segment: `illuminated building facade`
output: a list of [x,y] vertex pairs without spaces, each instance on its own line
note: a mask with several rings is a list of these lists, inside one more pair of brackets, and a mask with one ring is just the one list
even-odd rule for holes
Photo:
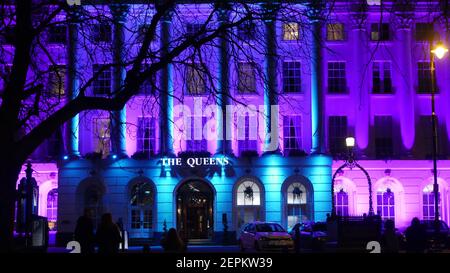
[[[211,114],[209,105],[238,105],[226,96],[212,100],[208,95],[209,88],[198,71],[174,64],[166,66],[153,81],[161,91],[161,96],[150,95],[152,86],[143,85],[141,93],[128,102],[124,110],[112,113],[99,111],[80,114],[67,124],[60,136],[66,146],[64,159],[58,162],[58,213],[57,228],[60,238],[70,238],[78,218],[85,208],[92,208],[97,221],[102,212],[111,212],[115,220],[121,218],[132,239],[159,239],[165,228],[176,227],[184,237],[193,240],[222,242],[225,223],[232,238],[236,238],[243,223],[255,220],[278,222],[287,228],[300,221],[324,221],[331,210],[331,177],[346,156],[345,137],[355,136],[357,159],[372,177],[374,208],[384,219],[393,218],[399,228],[407,225],[412,218],[433,219],[432,166],[430,159],[431,147],[430,73],[428,33],[432,29],[438,32],[446,44],[450,44],[447,24],[433,19],[442,16],[441,11],[427,1],[417,1],[412,10],[381,13],[376,1],[364,11],[357,10],[347,1],[336,1],[336,5],[324,25],[312,23],[314,36],[303,32],[297,18],[279,20],[276,15],[256,24],[253,36],[238,32],[243,48],[252,52],[255,61],[261,64],[264,81],[255,76],[254,66],[243,56],[228,55],[225,41],[218,41],[218,46],[204,47],[208,68],[217,77],[214,86],[246,105],[267,108],[271,105],[279,105],[279,112],[274,119],[259,119],[255,112],[247,112],[242,121],[233,123],[230,134],[242,139],[225,140],[197,137],[196,132],[210,122],[215,125],[223,123],[223,119]],[[129,51],[137,50],[139,43],[128,31],[145,25],[152,12],[136,4],[125,6],[106,6],[99,10],[87,5],[82,8],[111,15],[115,21],[112,26],[92,26],[92,33],[103,43],[113,44],[113,51],[95,54],[95,58],[77,46],[83,39],[76,34],[81,26],[71,25],[65,30],[66,46],[61,46],[56,34],[49,47],[55,52],[59,64],[77,68],[89,78],[96,73],[101,73],[89,91],[94,95],[108,94],[123,82],[124,73],[118,69],[101,70],[104,63],[123,63],[121,51],[126,40],[130,43]],[[436,61],[437,111],[439,122],[439,173],[441,218],[448,222],[450,216],[449,203],[450,162],[448,158],[450,131],[450,64],[448,60]],[[355,170],[346,170],[338,175],[335,191],[337,213],[344,215],[361,215],[368,212],[368,188],[364,175]],[[194,31],[210,12],[210,4],[177,6],[178,12],[184,18],[167,16],[161,21],[155,46],[170,44],[172,37],[177,30]],[[278,127],[279,150],[265,153],[263,139],[251,135],[266,131]],[[67,71],[66,89],[69,96],[76,90],[81,79]],[[187,116],[179,117],[180,104],[192,110]],[[232,14],[220,14],[216,24],[226,21]],[[216,158],[192,164],[188,160],[201,158]],[[213,126],[219,135],[220,126]],[[179,164],[169,158],[181,159]]]

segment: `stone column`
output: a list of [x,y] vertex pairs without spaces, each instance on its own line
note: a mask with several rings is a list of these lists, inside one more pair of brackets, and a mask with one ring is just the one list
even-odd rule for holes
[[310,8],[309,19],[311,23],[310,36],[310,42],[312,46],[311,51],[311,127],[312,139],[311,154],[321,154],[325,153],[324,130],[324,117],[325,113],[324,108],[324,94],[323,83],[324,79],[323,74],[323,46],[322,21],[323,23],[322,13],[324,4],[323,1],[311,1]]
[[[171,63],[168,63],[160,72],[160,109],[160,118],[159,122],[160,128],[160,155],[173,155],[173,89],[173,68]],[[169,10],[161,20],[160,34],[161,52],[161,58],[162,58],[169,53],[172,33],[172,14]]]
[[[79,11],[80,7],[71,7],[70,11],[67,15],[69,20],[68,32],[67,59],[67,96],[69,100],[73,100],[78,96],[80,85],[80,81],[79,74],[80,76],[79,59],[79,41],[78,37],[80,18]],[[79,115],[76,115],[66,123],[66,148],[69,158],[75,159],[80,157],[79,146]]]
[[[217,116],[218,130],[218,137],[216,154],[232,154],[231,130],[226,130],[232,127],[226,125],[232,121],[227,118],[226,106],[230,104],[230,87],[229,80],[230,74],[229,72],[230,58],[227,31],[226,29],[218,38],[218,84],[217,88],[218,90],[216,99],[219,113]],[[221,3],[219,7],[218,22],[218,28],[229,22],[229,5]]]
[[413,77],[412,73],[413,69],[412,50],[411,48],[412,44],[412,33],[411,26],[412,20],[409,15],[397,15],[398,23],[396,37],[397,37],[396,46],[398,59],[400,77],[399,76],[396,94],[396,99],[399,109],[400,127],[403,146],[407,153],[410,153],[414,145],[415,133],[415,120],[414,97],[416,91],[413,85]]
[[355,137],[358,148],[363,151],[368,147],[369,139],[370,103],[369,102],[370,98],[369,81],[370,81],[369,72],[371,71],[367,65],[368,63],[367,59],[368,37],[366,30],[366,24],[367,14],[363,12],[357,12],[352,15],[353,24],[352,27],[352,61],[353,63],[352,68],[353,76],[350,81],[351,89],[351,97],[355,107],[355,133]]
[[[113,63],[115,64],[113,68],[113,82],[112,86],[113,92],[119,92],[123,86],[126,75],[126,70],[125,66],[126,58],[125,37],[125,25],[127,13],[130,7],[126,5],[116,4],[114,5],[110,5],[110,9],[112,13],[114,25],[113,44]],[[112,152],[120,158],[127,157],[126,150],[126,105],[121,111],[113,111],[111,114]]]
[[279,140],[278,125],[279,121],[278,112],[272,114],[272,106],[278,106],[278,86],[277,71],[278,63],[276,21],[278,8],[280,7],[279,3],[273,2],[263,4],[265,33],[264,36],[265,41],[264,77],[264,106],[266,118],[265,129],[265,145],[264,150],[271,153],[275,152],[279,152]]

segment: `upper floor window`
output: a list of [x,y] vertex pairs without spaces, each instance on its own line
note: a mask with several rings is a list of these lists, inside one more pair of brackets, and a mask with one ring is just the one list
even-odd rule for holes
[[107,65],[100,64],[97,64],[93,65],[93,75],[95,78],[93,82],[93,91],[94,95],[107,95],[111,94],[111,77],[112,77],[111,73],[111,69],[112,68]]
[[257,151],[257,144],[258,124],[256,115],[250,117],[248,114],[244,116],[238,117],[237,128],[238,149],[239,155],[243,152],[248,151]]
[[238,92],[242,94],[252,94],[256,93],[256,78],[254,66],[254,63],[246,62],[239,62],[238,65]]
[[106,158],[109,154],[111,150],[111,136],[110,119],[108,118],[94,118],[94,125],[93,123],[94,129],[94,140],[93,138],[95,152],[101,154],[103,158]]
[[247,42],[255,39],[256,37],[256,26],[254,22],[250,21],[245,21],[244,23],[240,24],[237,28],[237,32],[238,38],[244,41],[248,41]]
[[205,68],[199,64],[191,64],[186,67],[186,79],[187,83],[186,86],[187,90],[187,94],[192,95],[203,95],[205,94],[207,89],[206,84],[207,80],[206,79],[207,76],[205,71],[204,70]]
[[[431,73],[430,62],[425,61],[421,61],[419,62],[418,63],[418,87],[417,92],[420,94],[431,94],[432,90],[432,78]],[[436,79],[435,75],[435,71],[433,71],[433,78]],[[435,88],[434,92],[436,93],[439,91]],[[438,86],[435,83],[434,87]]]
[[292,150],[298,150],[302,148],[301,141],[301,116],[295,115],[297,116],[284,116],[283,119],[283,141],[284,151],[285,155],[290,154],[288,153]]
[[57,24],[59,25],[54,25],[49,28],[48,33],[48,43],[55,44],[65,44],[67,40],[67,28],[65,25]]
[[67,70],[65,65],[53,65],[49,67],[49,73],[47,89],[49,92],[51,94],[60,96],[65,94],[66,71]]
[[372,23],[371,26],[371,40],[374,41],[388,41],[390,38],[390,31],[389,24],[387,23]]
[[198,117],[192,116],[191,118],[191,122],[189,130],[190,134],[191,135],[187,135],[186,149],[189,151],[207,151],[207,141],[205,137],[203,135],[203,129],[207,121],[207,117]]
[[[431,158],[433,149],[433,139],[432,115],[422,115],[419,119],[419,126],[420,130],[417,131],[418,136],[420,141],[416,142],[420,144],[423,155],[427,158]],[[441,155],[443,150],[440,144],[441,142],[441,129],[439,123],[438,116],[436,116],[436,122],[438,125],[436,129],[437,131],[437,155]]]
[[345,139],[346,139],[348,135],[347,118],[346,116],[329,116],[328,133],[329,138],[328,142],[329,150],[332,155],[343,155],[346,151]]
[[289,22],[291,23],[284,23],[283,26],[283,40],[288,41],[300,40],[299,39],[299,24],[294,22]]
[[392,116],[375,116],[374,119],[375,143],[375,149],[376,157],[381,159],[390,158],[393,156],[393,127]]
[[156,153],[156,141],[155,122],[155,118],[151,117],[138,117],[137,146],[137,151],[145,153],[148,157]]
[[346,64],[347,63],[338,61],[339,62],[328,62],[328,92],[331,93],[336,94],[340,94],[347,93],[346,72]]
[[372,92],[375,94],[391,94],[393,93],[392,86],[391,67],[391,63],[387,61],[378,61],[373,63],[372,78],[373,84],[372,88]]
[[199,34],[204,26],[204,24],[200,23],[188,23],[186,26],[186,35],[189,36],[199,36]]
[[330,41],[340,41],[344,40],[344,25],[341,23],[329,23],[331,24],[327,24],[327,40]]
[[[156,75],[154,72],[151,76],[151,77],[146,78],[144,82],[140,86],[138,94],[141,95],[150,95],[155,93],[156,85]],[[143,72],[151,66],[148,64],[144,64],[142,67],[141,72]]]
[[415,28],[415,37],[416,41],[428,41],[433,38],[434,27],[432,23],[416,23]]
[[300,62],[296,61],[284,61],[283,64],[283,91],[286,93],[300,93],[301,91],[301,66]]
[[15,33],[15,25],[6,25],[8,26],[4,26],[4,27],[0,34],[0,43],[2,44],[11,45],[15,43],[16,34]]
[[93,38],[95,43],[101,42],[105,42],[107,43],[111,42],[112,38],[112,30],[110,25],[103,23],[101,24],[97,24],[93,25]]

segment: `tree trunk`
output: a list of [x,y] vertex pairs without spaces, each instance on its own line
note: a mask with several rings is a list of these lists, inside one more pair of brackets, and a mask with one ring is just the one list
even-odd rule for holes
[[16,192],[16,185],[22,164],[14,161],[8,154],[2,154],[0,158],[0,253],[9,252],[14,251],[14,238],[13,234],[14,228]]

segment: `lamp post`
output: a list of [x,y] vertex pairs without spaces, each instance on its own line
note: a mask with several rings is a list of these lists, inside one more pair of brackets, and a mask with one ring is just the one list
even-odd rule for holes
[[360,165],[356,162],[354,154],[353,149],[355,145],[355,137],[347,137],[345,140],[348,151],[348,156],[344,164],[339,167],[334,173],[332,179],[331,185],[332,203],[332,217],[336,216],[335,200],[334,189],[334,182],[337,175],[340,171],[347,167],[351,169],[356,167],[360,169],[365,175],[367,179],[369,191],[369,216],[374,216],[372,197],[372,186],[371,179],[367,171]]
[[440,227],[439,218],[439,187],[437,179],[437,118],[435,108],[435,94],[436,90],[435,81],[435,57],[442,59],[446,54],[449,50],[441,43],[443,42],[438,42],[433,49],[433,37],[430,40],[430,66],[431,98],[432,120],[433,139],[432,142],[433,146],[432,150],[433,170],[433,175],[434,181],[433,185],[434,201],[434,210],[435,208],[434,219],[435,228],[436,236],[439,232]]

